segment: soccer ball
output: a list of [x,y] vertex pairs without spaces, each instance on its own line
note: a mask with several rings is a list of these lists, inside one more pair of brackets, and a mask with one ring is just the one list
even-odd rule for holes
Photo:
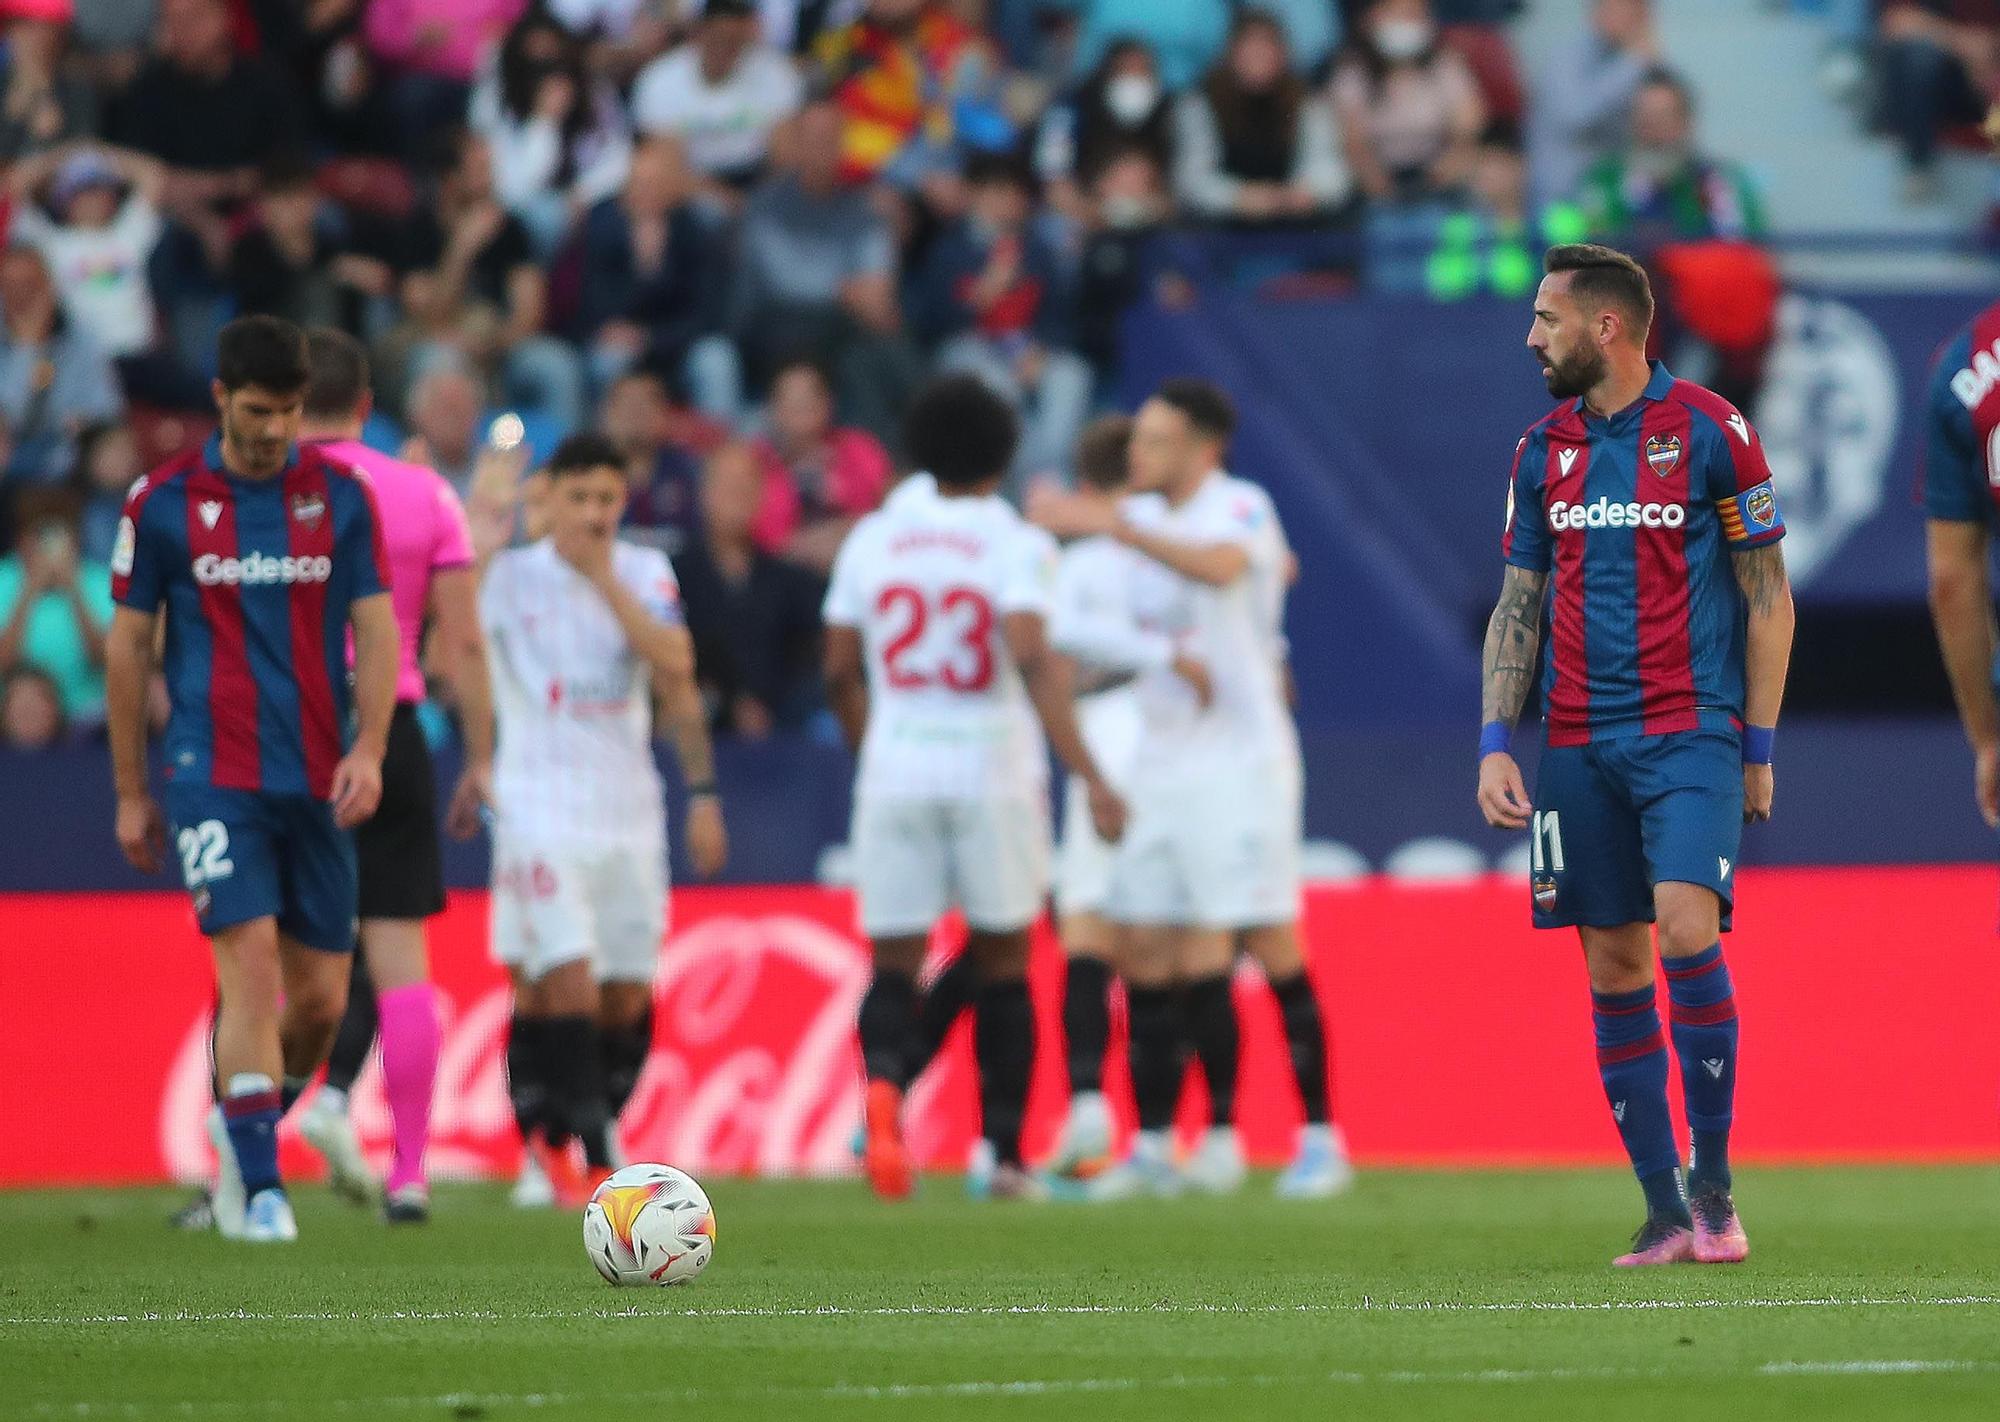
[[704,1190],[689,1175],[664,1164],[632,1164],[617,1171],[597,1187],[583,1213],[583,1238],[590,1261],[604,1279],[614,1285],[671,1285],[689,1282],[706,1268],[714,1251],[715,1215]]

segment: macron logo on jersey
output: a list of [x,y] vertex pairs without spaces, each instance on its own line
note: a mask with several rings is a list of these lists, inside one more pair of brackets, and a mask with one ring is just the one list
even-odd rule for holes
[[1568,477],[1576,460],[1579,452],[1575,447],[1561,449],[1558,454],[1558,461],[1562,477]]
[[209,500],[201,503],[198,509],[199,515],[205,528],[212,530],[216,527],[224,507],[219,501]]
[[1750,445],[1751,439],[1747,422],[1740,413],[1732,412],[1728,417],[1726,423],[1731,430],[1746,447]]
[[193,575],[202,586],[320,583],[330,580],[333,560],[325,555],[301,557],[288,556],[254,555],[242,558],[205,554],[193,562]]
[[1629,502],[1615,502],[1601,497],[1589,505],[1560,501],[1551,505],[1548,512],[1549,526],[1556,531],[1564,531],[1603,528],[1652,528],[1679,529],[1685,525],[1687,513],[1684,505]]

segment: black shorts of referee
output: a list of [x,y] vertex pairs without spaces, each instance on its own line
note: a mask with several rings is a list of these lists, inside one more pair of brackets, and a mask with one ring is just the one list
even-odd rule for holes
[[359,874],[358,915],[361,919],[415,920],[439,914],[445,906],[440,839],[432,761],[414,703],[399,703],[394,711],[382,768],[382,793],[375,815],[354,830]]

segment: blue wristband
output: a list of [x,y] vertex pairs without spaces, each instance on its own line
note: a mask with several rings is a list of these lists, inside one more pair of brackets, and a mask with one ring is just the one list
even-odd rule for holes
[[1742,759],[1745,764],[1767,766],[1772,763],[1774,754],[1775,728],[1745,725],[1742,732]]
[[1507,753],[1511,751],[1512,728],[1502,721],[1491,721],[1482,726],[1479,742],[1479,755],[1482,760],[1487,756],[1496,753]]

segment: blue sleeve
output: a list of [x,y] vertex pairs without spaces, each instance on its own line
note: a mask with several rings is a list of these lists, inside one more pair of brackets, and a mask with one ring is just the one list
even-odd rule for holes
[[1552,566],[1552,549],[1537,477],[1546,464],[1546,442],[1537,429],[1524,436],[1517,446],[1509,483],[1503,553],[1506,563],[1529,571],[1546,574]]
[[1952,378],[1963,365],[1962,341],[1955,341],[1940,358],[1930,380],[1925,409],[1925,442],[1922,476],[1924,509],[1928,518],[1945,521],[1985,523],[1993,516],[1994,507],[1989,478],[1970,411],[1952,390]]
[[158,516],[150,512],[157,501],[146,498],[148,479],[141,478],[129,494],[117,530],[110,562],[112,598],[116,603],[150,615],[156,611],[165,597],[165,569],[170,565],[160,546],[162,537],[158,530]]
[[358,473],[348,480],[350,512],[340,531],[335,550],[336,563],[348,569],[350,581],[349,603],[390,591],[391,579],[379,510],[372,485],[365,476]]

